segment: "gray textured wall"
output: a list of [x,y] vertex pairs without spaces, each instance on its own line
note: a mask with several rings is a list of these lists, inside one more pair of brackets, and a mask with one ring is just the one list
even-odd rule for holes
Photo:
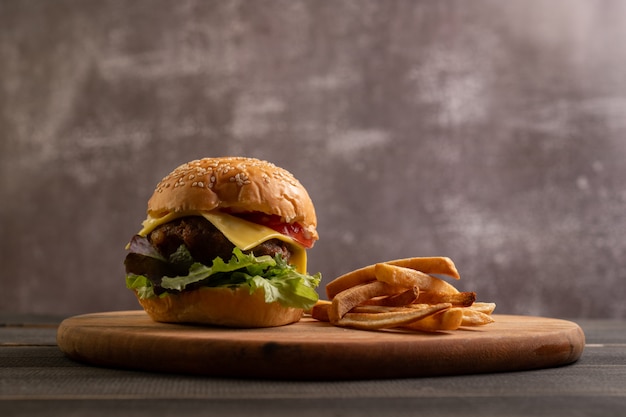
[[481,299],[497,301],[499,312],[570,317],[626,317],[626,219],[626,1],[496,1],[301,1],[297,0],[201,1],[0,0],[0,310],[68,314],[138,307],[123,278],[124,245],[143,220],[147,200],[157,182],[178,164],[201,156],[244,155],[267,159],[292,171],[308,189],[317,206],[321,239],[310,254],[310,268],[328,280],[348,270],[378,261],[411,256],[446,255],[454,259],[462,275],[461,289],[477,290]]

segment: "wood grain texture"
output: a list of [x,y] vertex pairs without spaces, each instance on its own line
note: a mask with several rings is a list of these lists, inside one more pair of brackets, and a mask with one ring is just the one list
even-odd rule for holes
[[581,356],[585,341],[584,333],[576,323],[548,318],[505,315],[495,315],[496,322],[487,326],[433,334],[398,331],[363,331],[340,328],[308,318],[294,325],[263,329],[232,329],[160,323],[153,322],[143,311],[119,311],[76,316],[63,320],[56,335],[59,347],[69,357],[78,361],[100,366],[153,371],[230,377],[313,380],[326,379],[377,379],[527,370],[565,365],[576,361]]

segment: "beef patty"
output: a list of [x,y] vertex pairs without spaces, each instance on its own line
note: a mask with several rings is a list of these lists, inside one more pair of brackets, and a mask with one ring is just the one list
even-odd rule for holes
[[[214,258],[220,257],[227,262],[231,257],[234,245],[210,222],[203,217],[197,216],[189,216],[180,218],[159,226],[146,236],[162,255],[167,258],[183,244],[186,246],[193,258],[197,261],[210,266]],[[273,257],[277,254],[281,254],[283,259],[288,262],[291,256],[291,252],[288,244],[278,239],[271,239],[245,252],[251,252],[256,256],[269,255]]]

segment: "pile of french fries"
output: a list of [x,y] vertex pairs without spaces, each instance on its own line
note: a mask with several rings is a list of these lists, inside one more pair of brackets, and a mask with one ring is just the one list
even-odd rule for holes
[[368,266],[348,273],[339,277],[327,284],[326,289],[328,300],[320,300],[310,311],[312,318],[338,326],[365,330],[398,329],[433,332],[455,330],[463,326],[475,326],[484,325],[494,322],[492,315],[496,303],[476,302],[476,294],[472,292],[460,292],[453,285],[433,275],[443,275],[459,280],[460,276],[452,260],[446,257],[419,257],[395,260]]

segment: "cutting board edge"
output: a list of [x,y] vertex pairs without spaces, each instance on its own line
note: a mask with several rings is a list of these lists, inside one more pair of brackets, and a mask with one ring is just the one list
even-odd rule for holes
[[[358,356],[349,361],[343,356],[336,354],[346,347],[336,343],[333,350],[322,355],[318,350],[317,357],[308,367],[302,365],[303,357],[301,353],[291,351],[289,360],[281,364],[278,368],[250,366],[244,362],[230,362],[219,366],[203,365],[185,359],[178,361],[171,361],[172,352],[165,350],[161,356],[156,356],[156,361],[145,361],[124,357],[124,349],[128,352],[133,350],[133,339],[141,340],[142,336],[137,334],[128,338],[128,345],[120,351],[115,346],[115,331],[110,336],[97,356],[85,350],[84,343],[77,343],[72,332],[77,330],[72,324],[77,320],[98,316],[107,317],[126,312],[112,312],[82,315],[70,318],[59,326],[58,339],[59,347],[67,356],[76,361],[99,366],[127,369],[184,374],[191,374],[221,377],[312,380],[370,379],[374,378],[378,379],[454,375],[517,371],[563,366],[576,362],[580,357],[584,349],[584,334],[578,325],[568,320],[533,317],[501,315],[495,317],[547,320],[556,325],[562,325],[566,328],[561,331],[561,343],[543,343],[541,338],[533,342],[536,349],[531,352],[522,350],[522,355],[501,358],[489,356],[495,348],[483,349],[483,359],[479,364],[468,367],[454,358],[467,353],[478,354],[481,349],[478,341],[469,343],[455,355],[447,351],[444,355],[452,355],[452,360],[447,360],[448,366],[425,366],[425,358],[419,355],[414,355],[409,359],[422,363],[412,363],[408,366],[392,366],[385,371],[374,371],[366,366],[368,361]],[[241,353],[251,361],[260,361],[264,357],[263,363],[275,361],[291,349],[288,343],[270,343],[266,342],[253,342],[251,348]],[[491,345],[497,344],[497,340],[490,340]],[[146,357],[137,353],[134,358]],[[141,315],[141,311],[130,313]],[[300,373],[293,370],[300,369]]]

